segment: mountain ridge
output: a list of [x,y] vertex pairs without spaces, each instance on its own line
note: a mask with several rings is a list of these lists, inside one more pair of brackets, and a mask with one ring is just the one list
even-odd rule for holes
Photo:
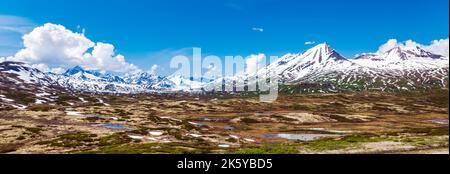
[[326,43],[321,43],[302,53],[294,54],[287,54],[274,62],[258,70],[255,74],[226,77],[202,83],[187,79],[181,76],[171,76],[165,77],[147,72],[142,72],[120,76],[97,71],[87,70],[79,66],[67,69],[63,74],[44,73],[24,63],[16,62],[0,62],[0,71],[5,77],[1,83],[16,83],[20,81],[27,84],[34,83],[38,86],[55,86],[69,90],[100,93],[144,93],[153,92],[200,91],[207,85],[221,85],[224,81],[243,80],[248,79],[252,76],[261,77],[265,74],[273,72],[278,75],[282,84],[298,85],[305,84],[327,84],[325,91],[331,92],[337,89],[352,90],[359,85],[358,90],[378,89],[383,90],[412,90],[430,86],[448,88],[448,57],[431,53],[419,47],[396,47],[382,53],[372,53],[362,55],[353,59],[347,59]]

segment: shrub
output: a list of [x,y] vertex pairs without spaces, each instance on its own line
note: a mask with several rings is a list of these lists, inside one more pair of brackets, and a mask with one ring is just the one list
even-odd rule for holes
[[46,112],[50,111],[51,110],[56,108],[54,106],[43,104],[39,104],[41,105],[34,105],[30,107],[29,106],[29,110],[33,111]]

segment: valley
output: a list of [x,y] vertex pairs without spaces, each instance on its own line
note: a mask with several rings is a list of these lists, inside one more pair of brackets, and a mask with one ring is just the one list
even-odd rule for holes
[[[448,90],[432,90],[419,92],[373,92],[289,94],[281,94],[277,101],[272,103],[261,103],[256,96],[200,95],[190,93],[122,95],[110,94],[72,93],[60,94],[55,104],[31,104],[25,108],[2,107],[0,111],[0,153],[26,154],[31,153],[44,153],[147,154],[198,153],[205,154],[272,154],[289,153],[287,154],[358,153],[448,153],[449,132],[448,127]],[[2,99],[19,100],[19,96],[2,96]]]

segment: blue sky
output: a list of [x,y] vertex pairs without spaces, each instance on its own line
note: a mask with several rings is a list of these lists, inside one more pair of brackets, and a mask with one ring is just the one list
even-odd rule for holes
[[[31,30],[33,26],[38,26],[48,22],[64,25],[70,30],[80,32],[84,28],[89,39],[114,44],[118,52],[126,57],[127,61],[147,70],[152,64],[159,64],[166,69],[160,71],[167,73],[169,57],[164,55],[186,52],[190,47],[201,47],[204,54],[212,54],[220,56],[231,55],[246,55],[261,53],[268,55],[281,55],[291,52],[303,52],[313,45],[305,45],[306,41],[327,42],[348,58],[360,52],[373,52],[389,39],[394,38],[402,41],[411,39],[417,42],[426,44],[435,39],[448,38],[449,22],[449,0],[323,0],[319,1],[293,0],[156,0],[149,1],[132,0],[0,0],[0,16],[14,16],[29,24],[23,30]],[[0,27],[0,57],[13,52],[21,47],[20,37],[24,32],[2,32]],[[261,28],[263,32],[252,29]]]

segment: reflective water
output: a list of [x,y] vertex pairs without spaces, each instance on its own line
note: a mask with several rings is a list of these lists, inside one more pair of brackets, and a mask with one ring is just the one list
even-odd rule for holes
[[94,126],[107,128],[114,129],[126,129],[127,127],[123,125],[117,124],[96,124],[98,125],[94,125]]
[[303,141],[310,141],[315,140],[326,137],[338,137],[343,135],[333,134],[296,134],[284,133],[280,133],[278,134],[268,134],[263,137],[268,138],[281,138],[290,140]]

